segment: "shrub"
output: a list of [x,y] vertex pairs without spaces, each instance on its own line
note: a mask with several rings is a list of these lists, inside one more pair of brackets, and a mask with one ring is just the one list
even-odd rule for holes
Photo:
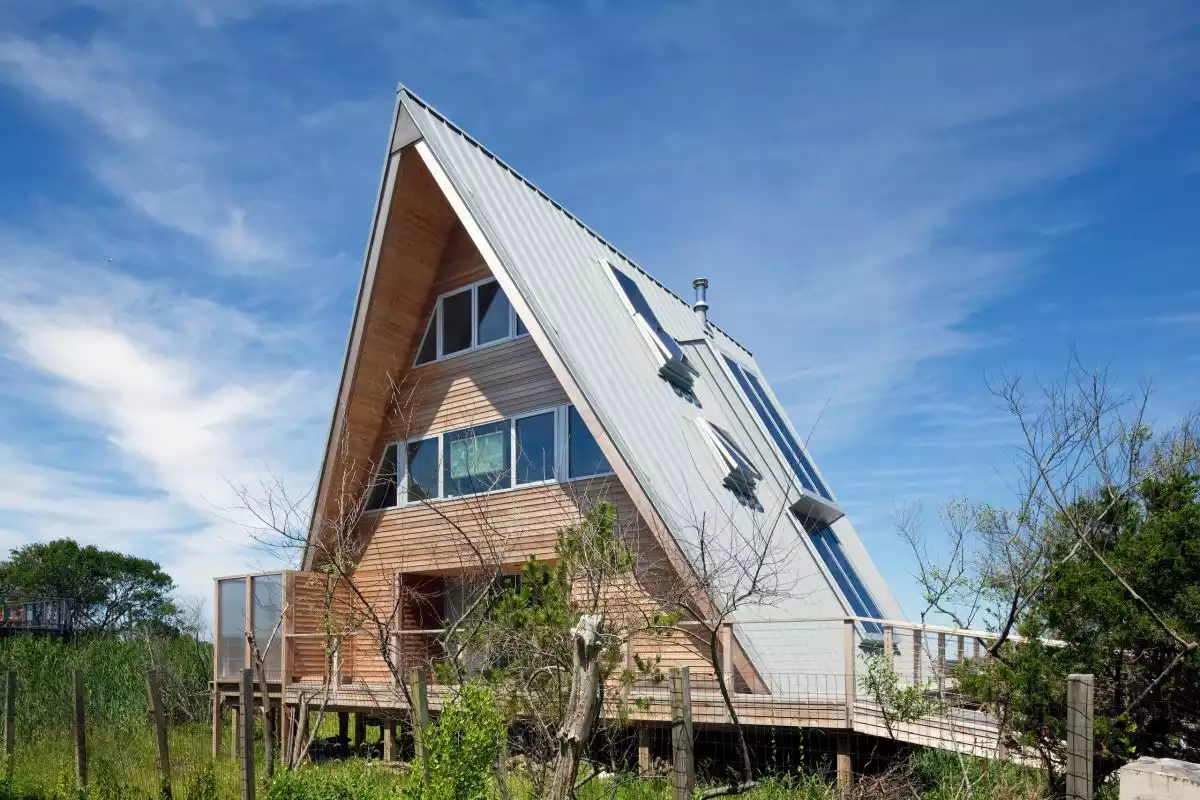
[[[460,692],[444,709],[438,721],[430,726],[426,736],[427,762],[416,765],[405,788],[405,800],[487,800],[496,761],[505,732],[505,725],[492,692],[482,685],[470,683],[462,687]],[[428,781],[423,780],[422,768],[428,772]]]

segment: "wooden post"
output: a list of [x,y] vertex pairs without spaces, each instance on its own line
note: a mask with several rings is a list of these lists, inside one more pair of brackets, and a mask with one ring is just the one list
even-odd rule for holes
[[973,658],[978,659],[981,655],[982,647],[981,640],[977,637],[975,637],[973,643]]
[[1091,800],[1093,793],[1094,729],[1094,676],[1089,674],[1070,674],[1067,680],[1067,723],[1066,746],[1066,795],[1069,800]]
[[349,735],[349,714],[346,712],[339,712],[337,716],[338,718],[338,734],[339,744],[344,747],[348,747],[350,742]]
[[296,734],[296,714],[294,708],[281,701],[280,716],[281,733],[280,738],[280,751],[284,770],[289,769],[291,762],[291,756],[293,745],[293,739]]
[[851,741],[848,735],[843,734],[838,736],[836,761],[837,783],[838,790],[844,794],[849,793],[853,785],[853,778],[851,752]]
[[17,676],[15,670],[8,670],[6,674],[6,681],[4,727],[5,774],[11,777],[12,773],[15,748],[15,724],[17,687],[16,680]]
[[946,658],[946,634],[940,631],[937,635],[937,682],[939,695],[944,694],[945,686]]
[[214,762],[220,755],[222,740],[222,700],[219,686],[214,679],[212,702],[212,731],[211,735],[212,743],[212,757]]
[[893,653],[894,645],[894,631],[892,626],[885,626],[883,629],[883,644],[884,654],[887,662],[894,670],[894,657]]
[[855,621],[847,618],[844,622],[844,684],[845,706],[845,727],[849,729],[853,728],[856,689],[855,680],[855,663],[856,659],[855,646]]
[[87,787],[88,775],[88,767],[86,743],[85,696],[84,676],[82,670],[75,670],[73,674],[74,706],[74,738],[77,786],[81,789]]
[[922,648],[923,650],[922,631],[918,628],[912,629],[912,638],[913,680],[914,685],[920,685],[922,682]]
[[695,784],[695,767],[694,763],[692,715],[690,684],[690,669],[686,667],[671,669],[672,735],[673,769],[675,800],[690,800]]
[[727,689],[732,695],[734,691],[733,640],[733,627],[731,622],[724,622],[719,633],[722,663],[722,675]]
[[423,780],[427,782],[429,775],[429,767],[426,750],[425,737],[429,721],[427,686],[424,671],[418,667],[414,667],[410,672],[410,689],[412,701],[414,706],[411,710],[415,755],[422,765],[423,771]]
[[396,724],[395,720],[389,718],[384,720],[381,726],[382,730],[382,740],[383,760],[386,762],[392,762],[396,760],[395,744],[396,732]]
[[960,634],[957,638],[957,661],[960,665],[966,660],[966,641],[965,636]]
[[652,769],[650,743],[650,729],[644,725],[638,729],[638,770],[640,775],[648,775]]
[[366,716],[362,710],[355,712],[354,719],[353,740],[352,747],[355,753],[358,753],[365,743],[366,737]]
[[253,746],[254,732],[254,714],[253,709],[254,687],[254,669],[246,668],[242,671],[241,694],[241,768],[242,800],[255,800],[255,775]]
[[241,718],[241,709],[240,704],[233,704],[231,708],[230,747],[230,757],[240,763],[241,754],[242,750],[241,745],[242,733]]
[[147,674],[147,682],[148,696],[151,710],[158,756],[158,769],[161,793],[164,798],[170,798],[172,793],[171,786],[171,773],[167,726],[159,676],[155,670],[149,670]]

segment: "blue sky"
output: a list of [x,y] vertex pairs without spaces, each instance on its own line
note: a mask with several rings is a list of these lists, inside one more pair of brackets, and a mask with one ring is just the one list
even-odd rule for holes
[[1194,2],[939,3],[823,0],[770,3],[437,3],[252,0],[46,0],[0,5],[0,549],[61,535],[158,558],[190,595],[209,596],[211,575],[268,565],[245,544],[227,486],[273,472],[301,491],[310,486],[320,457],[398,80],[405,82],[683,296],[696,275],[709,276],[712,317],[754,351],[883,570],[910,614],[919,610],[908,557],[892,530],[894,510],[920,504],[932,526],[939,506],[957,495],[1001,501],[1013,426],[988,397],[984,378],[1000,371],[1057,375],[1073,347],[1126,382],[1155,381],[1154,419],[1167,425],[1200,399],[1200,13]]

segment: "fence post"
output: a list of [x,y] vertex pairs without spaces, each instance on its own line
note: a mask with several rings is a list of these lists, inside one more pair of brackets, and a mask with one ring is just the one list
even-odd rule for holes
[[692,714],[690,686],[690,669],[685,667],[671,668],[672,733],[673,772],[675,800],[690,800],[695,785],[695,768],[694,764]]
[[848,793],[853,787],[853,780],[851,746],[851,737],[847,734],[838,735],[837,741],[836,764],[836,776],[838,791],[844,794]]
[[1094,676],[1089,674],[1070,674],[1067,679],[1066,797],[1070,800],[1091,800],[1093,792],[1094,722],[1093,712],[1094,686]]
[[638,730],[638,771],[639,775],[648,775],[652,767],[650,745],[650,729],[645,725],[641,725]]
[[425,675],[422,669],[415,666],[410,672],[411,694],[412,702],[414,706],[411,710],[415,755],[422,764],[423,774],[423,779],[427,784],[429,776],[429,766],[426,749],[426,733],[429,721],[427,687]]
[[242,670],[241,693],[241,743],[241,776],[243,800],[255,800],[254,740],[254,713],[253,709],[254,689],[254,671],[251,667]]
[[15,670],[8,670],[6,675],[4,730],[5,774],[11,777],[13,767],[12,763],[15,750],[15,732],[16,698],[17,687]]
[[212,731],[211,735],[212,757],[214,761],[220,756],[222,737],[222,701],[221,692],[218,684],[214,681],[213,686],[212,709]]
[[147,675],[147,686],[155,734],[158,756],[158,770],[160,782],[160,788],[162,796],[169,799],[172,795],[171,782],[171,772],[166,719],[158,673],[154,670],[148,670]]
[[88,771],[86,742],[85,711],[85,692],[83,671],[75,670],[73,674],[74,708],[74,738],[77,786],[81,789],[87,787]]
[[853,728],[854,712],[856,690],[855,677],[855,620],[847,618],[844,622],[844,683],[845,705],[845,727],[849,729]]

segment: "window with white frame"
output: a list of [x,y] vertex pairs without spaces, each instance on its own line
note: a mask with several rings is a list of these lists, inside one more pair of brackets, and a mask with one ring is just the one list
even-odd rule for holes
[[536,484],[609,475],[613,472],[596,442],[573,406],[558,406],[472,427],[456,429],[387,445],[367,497],[366,510],[378,510],[411,503],[506,490]]
[[525,335],[529,332],[519,318],[498,282],[490,278],[440,296],[435,303],[414,363],[417,366]]
[[606,270],[612,279],[647,343],[660,362],[660,375],[681,389],[690,392],[695,378],[699,373],[688,361],[677,341],[665,330],[634,280],[605,260]]
[[711,447],[726,471],[724,481],[725,485],[737,492],[748,495],[753,495],[757,482],[762,478],[761,474],[731,435],[722,428],[701,417],[697,417],[696,422]]

